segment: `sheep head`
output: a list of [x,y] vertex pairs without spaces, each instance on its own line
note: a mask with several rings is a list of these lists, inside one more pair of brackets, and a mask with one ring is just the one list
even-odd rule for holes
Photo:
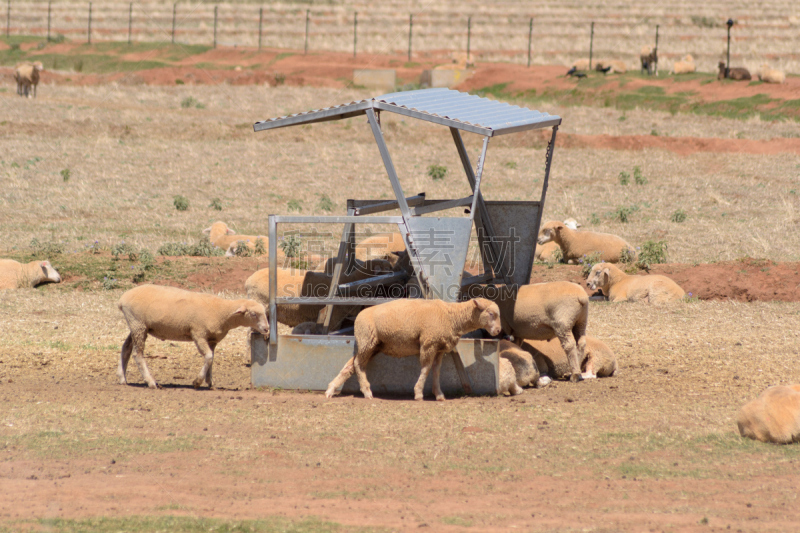
[[261,304],[253,300],[249,300],[234,311],[234,316],[239,316],[242,320],[244,325],[249,327],[265,336],[269,336],[269,324],[265,307]]
[[42,62],[38,61],[35,61],[32,65],[35,70],[39,71],[43,71],[44,69]]
[[[223,221],[218,221],[213,223],[210,227],[203,230],[203,234],[208,234],[212,237],[217,237],[223,235],[233,235],[237,232],[227,227],[227,226]],[[211,238],[212,242],[215,238]]]
[[502,328],[501,325],[499,307],[492,301],[482,298],[473,299],[472,301],[476,309],[480,311],[479,321],[480,327],[488,331],[490,335],[495,336],[500,334]]
[[587,286],[592,290],[602,289],[609,284],[611,272],[609,264],[605,263],[597,263],[592,268],[586,282]]
[[556,221],[550,221],[545,224],[542,228],[539,235],[538,240],[538,244],[542,245],[554,240],[556,240],[558,233],[566,227],[562,222]]
[[40,261],[39,264],[44,276],[42,283],[47,282],[60,283],[62,280],[60,274],[54,269],[49,261]]
[[564,220],[564,225],[568,228],[573,230],[577,230],[578,228],[582,226],[576,219],[572,218],[568,218]]

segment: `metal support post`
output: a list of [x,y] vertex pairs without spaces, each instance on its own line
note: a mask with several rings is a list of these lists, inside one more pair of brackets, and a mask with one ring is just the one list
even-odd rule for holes
[[277,290],[277,246],[278,242],[277,233],[277,223],[275,219],[275,215],[268,216],[269,226],[269,307],[269,319],[270,323],[269,340],[269,345],[276,346],[278,334],[277,327],[277,306],[276,302]]
[[725,70],[725,79],[729,78],[730,68],[730,47],[731,33],[731,29],[734,24],[734,20],[729,18],[726,23],[727,27],[727,56]]
[[[545,173],[544,174],[542,192],[539,205],[539,211],[540,215],[535,225],[534,235],[538,235],[541,221],[541,215],[544,211],[545,200],[547,191],[551,166],[555,145],[558,127],[557,125],[552,128],[551,140],[548,143],[546,153]],[[535,247],[538,243],[534,245],[534,254],[535,252]]]
[[412,42],[413,20],[413,14],[409,14],[409,23],[408,46],[408,61],[410,62],[411,61],[412,53]]
[[354,59],[356,57],[357,49],[357,20],[358,12],[355,12],[354,15],[353,37],[353,55]]
[[658,74],[658,51],[659,29],[659,25],[657,25],[656,28],[655,47],[653,52],[654,72],[657,77]]
[[306,10],[305,30],[304,53],[305,54],[307,54],[308,50],[309,29],[310,13],[310,9]]
[[471,16],[469,16],[468,19],[468,28],[467,49],[467,60],[466,58],[467,63],[468,63],[470,59],[471,43]]
[[594,21],[592,21],[591,24],[590,44],[589,57],[589,69],[591,72],[592,68],[592,63],[593,47],[594,25]]
[[217,35],[218,13],[218,5],[215,5],[214,12],[214,23],[213,44],[213,48],[217,48]]
[[530,67],[531,63],[531,54],[532,40],[533,18],[530,18],[529,25],[528,51],[527,62],[527,66]]
[[260,51],[262,47],[262,37],[263,17],[263,7],[259,9],[259,20],[258,41],[258,50]]
[[47,42],[51,42],[51,13],[52,1],[48,1],[48,7],[47,28]]
[[171,41],[173,45],[175,42],[176,19],[177,3],[178,2],[176,2],[174,3],[173,4],[173,9],[172,24]]
[[91,33],[92,11],[92,2],[89,2],[88,24],[88,38],[87,40],[88,44],[91,44]]
[[128,36],[128,44],[130,45],[132,41],[132,8],[133,2],[129,3],[129,15]]

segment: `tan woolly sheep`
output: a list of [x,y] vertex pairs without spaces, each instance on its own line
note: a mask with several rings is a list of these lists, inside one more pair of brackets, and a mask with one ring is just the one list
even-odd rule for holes
[[719,70],[718,75],[718,79],[730,79],[738,81],[745,81],[751,79],[751,75],[748,69],[742,67],[726,68],[725,62],[719,61],[718,66]]
[[668,277],[661,275],[628,275],[613,264],[607,263],[597,263],[592,267],[586,282],[587,286],[592,290],[601,289],[604,295],[612,302],[631,301],[645,301],[652,304],[662,303],[682,299],[685,295],[684,290]]
[[[539,382],[541,386],[545,377],[557,379],[571,375],[571,370],[567,355],[559,342],[555,338],[548,341],[524,340],[520,347],[531,355],[541,376]],[[596,338],[587,336],[584,357],[580,365],[583,379],[590,379],[596,377],[607,377],[615,375],[617,368],[617,362],[614,352],[603,342]]]
[[512,342],[505,340],[501,340],[498,344],[498,350],[500,370],[500,385],[498,393],[501,395],[508,391],[511,395],[517,395],[523,392],[522,388],[537,383],[539,379],[539,372],[530,353],[524,350]]
[[611,73],[627,73],[627,67],[624,61],[616,60],[601,60],[596,62],[595,70],[600,72]]
[[195,388],[201,386],[204,380],[212,388],[212,367],[215,347],[227,334],[229,330],[239,327],[249,327],[265,336],[269,335],[269,327],[264,306],[257,302],[245,299],[227,300],[208,294],[196,293],[172,287],[149,285],[142,285],[123,293],[118,305],[130,329],[130,333],[123,343],[117,373],[120,384],[126,384],[126,369],[132,352],[144,379],[150,388],[158,387],[148,370],[144,357],[144,347],[148,335],[163,340],[194,342],[198,350],[205,360],[200,373],[193,383]]
[[749,402],[742,407],[737,418],[738,429],[741,436],[764,442],[783,444],[787,444],[800,441],[800,384],[774,386],[767,389],[757,398]]
[[688,53],[683,59],[674,63],[672,69],[670,70],[670,74],[685,74],[692,73],[696,71],[696,66],[694,62],[693,57]]
[[627,250],[628,256],[635,259],[636,254],[634,249],[623,239],[615,235],[588,231],[579,231],[571,230],[562,223],[557,221],[549,221],[542,227],[538,241],[539,246],[551,241],[556,242],[562,250],[564,261],[576,261],[598,251],[601,255],[600,259],[609,262],[621,262],[623,250]]
[[394,253],[406,250],[404,240],[399,232],[374,235],[365,239],[357,244],[355,250],[355,257],[359,260],[364,261],[371,259],[383,257],[388,253]]
[[581,380],[580,363],[584,358],[585,346],[585,334],[588,321],[588,297],[585,291],[575,283],[560,281],[556,282],[525,285],[516,288],[505,286],[473,286],[468,288],[467,293],[470,297],[480,296],[496,302],[501,312],[502,329],[507,334],[512,335],[517,339],[525,339],[548,340],[552,338],[558,338],[564,350],[569,356],[572,372],[571,381]]
[[[545,244],[536,246],[534,257],[534,260],[552,262],[556,260],[561,250],[560,246],[555,241],[551,241]],[[564,224],[568,229],[576,230],[582,225],[573,218],[568,218],[564,220]],[[538,236],[542,237],[542,232],[540,231]],[[563,256],[562,252],[559,256]]]
[[785,82],[785,73],[777,69],[773,69],[764,63],[758,73],[758,79],[764,82],[769,83],[781,84]]
[[575,69],[575,71],[588,71],[590,67],[589,59],[579,59],[573,62],[571,66],[572,69]]
[[355,371],[358,378],[360,388],[365,398],[372,399],[372,394],[365,370],[370,358],[379,352],[398,358],[419,355],[421,368],[420,376],[414,388],[415,400],[423,400],[423,390],[427,376],[433,368],[433,393],[438,401],[444,401],[439,379],[443,355],[453,351],[462,335],[481,328],[485,329],[493,336],[500,333],[500,312],[497,305],[485,299],[479,299],[456,303],[451,303],[438,300],[413,300],[403,299],[367,308],[358,315],[355,322],[356,352],[327,388],[326,395],[330,399]]
[[226,255],[230,251],[232,243],[234,246],[234,251],[237,241],[245,241],[250,248],[254,248],[257,239],[262,239],[265,247],[268,251],[269,242],[267,236],[260,236],[244,235],[238,234],[227,226],[224,222],[218,221],[208,228],[204,229],[203,233],[209,235],[209,240],[213,245],[226,251]]
[[31,288],[43,283],[61,283],[61,277],[57,271],[53,268],[49,261],[33,261],[26,264],[22,264],[16,261],[8,259],[0,259],[0,290],[4,289]]
[[31,63],[21,63],[16,66],[14,73],[14,77],[17,83],[17,93],[22,96],[31,97],[35,97],[37,88],[40,78],[40,72],[44,70],[42,63],[38,61]]

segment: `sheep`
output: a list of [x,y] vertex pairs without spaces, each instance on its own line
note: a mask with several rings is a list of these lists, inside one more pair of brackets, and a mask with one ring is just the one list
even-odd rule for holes
[[508,391],[511,395],[517,395],[523,392],[522,388],[538,382],[539,378],[539,373],[537,368],[530,353],[522,349],[514,343],[507,340],[501,340],[498,344],[500,384],[499,393],[501,395]]
[[17,91],[19,95],[28,97],[35,96],[40,77],[40,73],[43,69],[42,63],[38,61],[31,63],[24,62],[17,65],[15,69],[14,76],[17,83]]
[[393,232],[391,233],[374,235],[365,239],[356,245],[355,252],[356,259],[363,261],[384,256],[387,253],[394,253],[406,250],[404,240],[399,232]]
[[397,358],[419,355],[421,368],[420,376],[414,388],[415,400],[423,400],[423,390],[427,376],[433,368],[433,391],[437,401],[445,401],[439,381],[442,359],[445,353],[452,352],[463,334],[482,328],[487,330],[491,335],[499,334],[501,327],[498,305],[481,298],[464,302],[451,303],[438,300],[416,300],[402,299],[367,308],[358,315],[355,321],[355,332],[356,346],[354,355],[329,385],[326,391],[326,397],[331,398],[350,376],[355,372],[365,399],[372,399],[372,394],[365,370],[370,358],[378,352]]
[[[520,347],[531,355],[540,375],[537,386],[541,386],[549,382],[550,378],[557,379],[570,374],[571,370],[568,358],[561,345],[555,338],[546,341],[525,339]],[[583,379],[591,379],[597,377],[607,377],[614,376],[618,368],[617,362],[614,352],[603,342],[596,338],[587,336],[586,341],[584,357],[580,364]]]
[[270,334],[265,307],[256,301],[246,299],[228,300],[209,294],[196,293],[173,287],[151,285],[147,284],[136,287],[124,293],[117,304],[131,330],[122,346],[117,374],[121,385],[127,384],[126,369],[132,352],[144,379],[150,388],[159,388],[147,367],[144,357],[144,347],[148,335],[164,340],[194,342],[199,352],[205,358],[204,365],[192,385],[198,389],[204,381],[212,388],[212,369],[215,346],[221,342],[230,330],[239,327],[249,327],[266,337]]
[[590,63],[589,59],[578,59],[572,63],[571,68],[575,71],[588,71],[590,67]]
[[569,229],[565,224],[557,221],[549,221],[541,228],[538,244],[543,245],[551,241],[556,242],[563,251],[563,261],[578,260],[587,255],[597,252],[601,254],[600,260],[610,262],[621,262],[624,250],[629,259],[635,259],[636,252],[625,240],[615,235],[588,231],[577,231]]
[[758,79],[764,82],[769,83],[773,83],[780,84],[784,83],[785,79],[785,73],[776,69],[771,69],[767,64],[763,64],[761,68],[758,73]]
[[[317,297],[328,297],[332,276],[324,272],[308,271],[291,268],[277,268],[277,279],[278,297],[312,296]],[[278,308],[277,321],[293,327],[304,322],[316,322],[324,305],[298,304],[280,304]],[[342,272],[339,283],[348,283],[391,272],[387,267],[388,263],[383,260],[371,260],[358,264],[351,272]],[[269,268],[259,270],[246,279],[245,286],[248,297],[261,303],[265,306],[269,306]],[[334,329],[347,315],[349,310],[347,306],[336,305],[330,323]]]
[[619,60],[601,60],[596,63],[595,70],[607,73],[618,73],[622,74],[627,72],[627,68],[624,62]]
[[657,49],[647,46],[643,46],[640,52],[641,72],[646,72],[650,75],[658,75],[658,62]]
[[694,73],[696,70],[696,66],[694,62],[693,58],[689,53],[680,61],[676,61],[673,65],[672,69],[670,70],[670,74],[683,74]]
[[718,74],[718,80],[729,79],[740,81],[751,80],[751,73],[745,68],[741,67],[731,68],[726,68],[726,64],[721,60],[718,64],[719,71]]
[[488,285],[484,286],[476,285],[468,288],[467,293],[469,297],[480,296],[494,301],[501,311],[502,331],[519,339],[548,340],[557,336],[564,350],[568,354],[572,372],[571,381],[576,382],[581,380],[580,363],[584,358],[585,348],[585,334],[588,321],[588,295],[578,284],[564,281],[554,282],[524,285],[517,287]]
[[[209,235],[209,240],[213,245],[226,251],[226,257],[231,251],[231,244],[235,251],[238,241],[245,241],[247,246],[254,249],[256,240],[260,238],[263,242],[266,249],[268,249],[269,244],[267,236],[260,236],[242,235],[238,234],[227,226],[224,222],[218,221],[208,228],[204,229],[203,233]],[[235,255],[233,252],[231,255]]]
[[767,389],[757,398],[753,399],[742,407],[737,418],[737,425],[741,436],[760,441],[781,444],[787,444],[800,441],[800,384],[772,386]]
[[[534,260],[552,262],[556,261],[557,255],[557,249],[560,253],[561,247],[553,241],[551,241],[543,245],[537,245],[535,251]],[[571,229],[576,230],[582,225],[573,218],[568,218],[564,220],[564,225]],[[539,234],[541,237],[541,230]]]
[[597,263],[592,267],[586,282],[587,286],[592,290],[600,289],[610,302],[633,301],[645,301],[652,304],[659,304],[684,298],[686,292],[671,279],[662,275],[628,275],[613,264],[607,263]]
[[33,261],[26,264],[22,264],[16,261],[8,259],[0,259],[0,289],[32,288],[43,283],[60,283],[62,280],[60,275],[52,266],[49,261]]

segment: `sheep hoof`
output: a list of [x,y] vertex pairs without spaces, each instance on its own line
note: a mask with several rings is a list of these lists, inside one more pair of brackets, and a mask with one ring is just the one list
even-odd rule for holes
[[161,388],[157,383],[153,382],[152,383],[148,383],[148,388],[153,389],[159,389]]
[[582,381],[583,379],[582,375],[579,373],[573,373],[572,375],[571,373],[570,380],[571,382],[576,383]]
[[373,395],[372,395],[371,391],[367,391],[363,393],[365,399],[369,399],[369,400],[373,399]]
[[588,372],[586,373],[581,374],[581,378],[584,380],[590,379],[594,379],[598,376],[595,375],[597,374],[589,373]]
[[327,389],[325,393],[326,398],[330,399],[334,396],[335,392],[335,390],[333,389]]
[[195,389],[199,389],[202,384],[204,380],[200,378],[194,379],[193,386]]
[[440,396],[436,396],[436,401],[445,401],[445,396],[443,395],[438,395]]
[[550,384],[552,380],[549,376],[543,376],[538,379],[538,380],[536,384],[536,388],[541,388],[546,386]]
[[415,394],[414,400],[417,401],[422,401],[423,399],[423,395],[419,394],[420,395]]

